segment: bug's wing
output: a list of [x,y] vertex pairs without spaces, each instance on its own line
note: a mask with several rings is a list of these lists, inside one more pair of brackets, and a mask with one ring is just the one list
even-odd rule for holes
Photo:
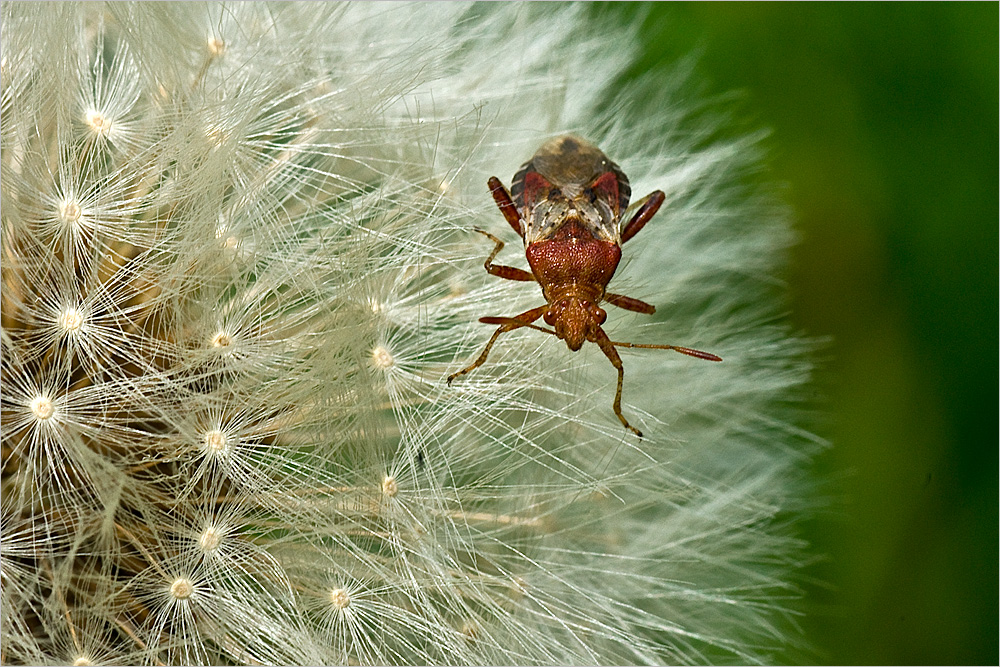
[[561,226],[572,209],[570,205],[561,194],[560,188],[536,171],[533,160],[525,163],[515,175],[511,187],[511,193],[513,200],[521,215],[524,228],[524,242],[528,244],[548,238]]
[[608,203],[617,222],[624,217],[624,212],[628,206],[631,195],[630,183],[627,177],[617,164],[608,160],[607,165],[607,170],[596,179],[591,186],[597,196]]
[[577,137],[567,136],[547,141],[515,175],[511,187],[511,195],[524,223],[524,242],[528,244],[550,238],[569,222],[577,222],[593,238],[620,244],[619,222],[631,196],[631,189],[627,178],[618,166],[596,147]]
[[613,243],[620,244],[620,232],[619,223],[623,210],[627,205],[630,194],[630,188],[627,179],[615,165],[609,161],[610,169],[596,177],[573,198],[573,205],[582,224],[595,238]]
[[548,199],[552,193],[558,191],[558,187],[536,169],[533,158],[522,165],[512,180],[510,191],[514,204],[522,215],[529,212],[541,201]]

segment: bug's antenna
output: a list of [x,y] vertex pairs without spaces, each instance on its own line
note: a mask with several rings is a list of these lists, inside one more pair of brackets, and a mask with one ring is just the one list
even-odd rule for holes
[[714,354],[686,347],[670,345],[641,344],[610,341],[613,346],[629,348],[658,349],[662,349],[673,350],[686,355],[710,361],[721,362],[722,358]]
[[516,324],[520,327],[533,329],[539,331],[553,335],[557,335],[555,331],[551,330],[532,324],[526,324],[517,320],[516,318],[508,317],[479,317],[479,322],[487,324],[497,324],[501,325],[506,324]]

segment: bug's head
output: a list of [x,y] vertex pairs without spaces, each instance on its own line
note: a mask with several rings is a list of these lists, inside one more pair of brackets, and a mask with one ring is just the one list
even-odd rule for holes
[[594,340],[594,336],[606,319],[606,312],[590,300],[571,296],[555,301],[544,314],[544,321],[555,329],[557,336],[565,341],[570,350],[578,351],[586,340]]

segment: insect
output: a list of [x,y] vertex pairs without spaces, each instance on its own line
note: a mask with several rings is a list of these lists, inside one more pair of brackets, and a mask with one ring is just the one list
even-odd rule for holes
[[[496,176],[487,180],[491,194],[502,215],[523,241],[530,272],[515,267],[492,264],[505,243],[486,231],[476,230],[492,240],[496,245],[484,263],[487,273],[504,279],[539,283],[546,304],[511,317],[481,317],[478,322],[499,326],[473,364],[447,377],[448,383],[484,364],[499,335],[525,327],[549,333],[565,341],[571,351],[578,351],[587,340],[596,343],[619,373],[613,411],[625,428],[642,437],[641,431],[629,424],[621,410],[624,368],[616,347],[673,350],[689,356],[712,361],[723,360],[714,354],[680,346],[613,342],[601,328],[608,315],[599,305],[603,300],[619,308],[646,314],[655,313],[655,306],[631,297],[605,291],[621,259],[621,246],[637,234],[655,214],[666,198],[662,191],[654,191],[634,206],[635,212],[624,226],[631,190],[627,176],[601,150],[577,136],[568,135],[547,141],[515,175],[509,192]],[[532,324],[541,317],[553,330]]]

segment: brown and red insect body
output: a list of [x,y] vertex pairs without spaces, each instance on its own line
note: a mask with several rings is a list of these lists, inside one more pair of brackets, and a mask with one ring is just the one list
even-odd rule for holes
[[[658,189],[636,205],[635,214],[622,226],[631,193],[627,177],[601,150],[576,136],[566,136],[547,141],[515,175],[509,192],[496,176],[488,180],[490,191],[504,218],[523,240],[530,271],[491,263],[505,243],[489,233],[478,230],[496,243],[484,266],[489,274],[509,280],[539,282],[546,304],[512,317],[481,317],[479,322],[500,325],[475,363],[447,378],[448,383],[482,365],[500,334],[526,327],[550,333],[565,341],[572,352],[580,349],[585,341],[596,342],[618,372],[618,385],[612,409],[625,427],[640,437],[642,433],[628,422],[620,410],[624,370],[616,347],[666,349],[707,360],[722,361],[717,355],[679,346],[612,342],[602,328],[608,314],[598,305],[603,301],[633,312],[652,314],[655,306],[631,297],[605,291],[621,260],[621,245],[636,235],[658,210],[666,197]],[[540,317],[555,331],[532,324]]]

